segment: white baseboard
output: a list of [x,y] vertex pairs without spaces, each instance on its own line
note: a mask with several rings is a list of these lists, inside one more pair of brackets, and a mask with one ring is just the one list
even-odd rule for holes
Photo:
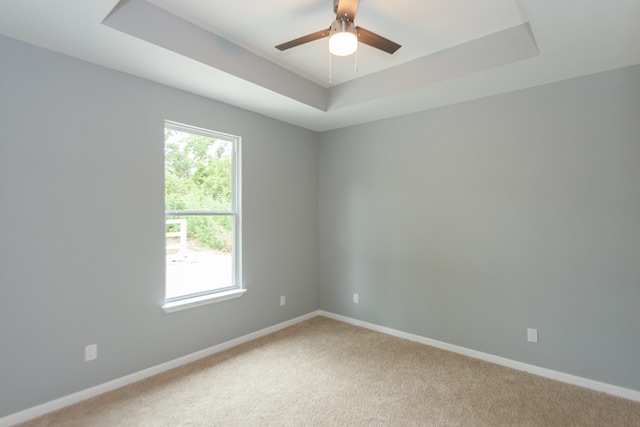
[[440,341],[404,332],[324,311],[320,310],[318,314],[329,318],[401,338],[406,339],[449,351],[500,365],[570,384],[602,392],[624,398],[640,402],[640,391],[633,390],[556,371],[524,363],[478,351]]
[[640,391],[633,390],[572,375],[524,363],[420,336],[381,326],[321,310],[318,310],[307,314],[211,347],[150,368],[83,390],[22,411],[0,418],[0,427],[9,427],[35,418],[48,413],[144,379],[261,337],[320,315],[329,318],[375,331],[417,342],[489,362],[563,382],[603,392],[620,397],[640,402]]
[[286,328],[319,315],[319,310],[307,314],[249,334],[173,360],[99,385],[59,398],[37,406],[0,418],[0,427],[9,427],[35,418],[107,392],[147,378],[222,351]]

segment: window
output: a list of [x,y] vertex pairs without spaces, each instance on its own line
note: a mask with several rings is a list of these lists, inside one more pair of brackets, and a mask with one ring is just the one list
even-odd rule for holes
[[165,210],[166,256],[165,311],[172,311],[240,296],[245,291],[241,289],[240,274],[240,138],[234,136],[167,121],[165,125]]

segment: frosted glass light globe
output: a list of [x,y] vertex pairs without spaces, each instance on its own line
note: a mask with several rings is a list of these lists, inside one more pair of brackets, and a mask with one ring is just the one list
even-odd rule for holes
[[357,37],[354,33],[350,32],[336,32],[330,37],[329,42],[329,49],[332,54],[338,56],[347,56],[353,54],[357,50],[357,46],[358,42]]

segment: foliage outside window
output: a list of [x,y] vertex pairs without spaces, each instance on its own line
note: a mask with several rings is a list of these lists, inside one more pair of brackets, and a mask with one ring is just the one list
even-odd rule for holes
[[166,121],[165,126],[165,194],[166,244],[166,276],[165,299],[167,303],[213,294],[239,288],[239,245],[240,221],[239,198],[239,137],[224,134],[190,126]]

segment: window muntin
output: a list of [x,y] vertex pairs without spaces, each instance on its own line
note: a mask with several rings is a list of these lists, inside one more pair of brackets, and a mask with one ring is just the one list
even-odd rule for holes
[[165,303],[187,300],[240,288],[240,208],[239,203],[240,141],[239,137],[168,121],[165,124],[165,204],[166,262]]

